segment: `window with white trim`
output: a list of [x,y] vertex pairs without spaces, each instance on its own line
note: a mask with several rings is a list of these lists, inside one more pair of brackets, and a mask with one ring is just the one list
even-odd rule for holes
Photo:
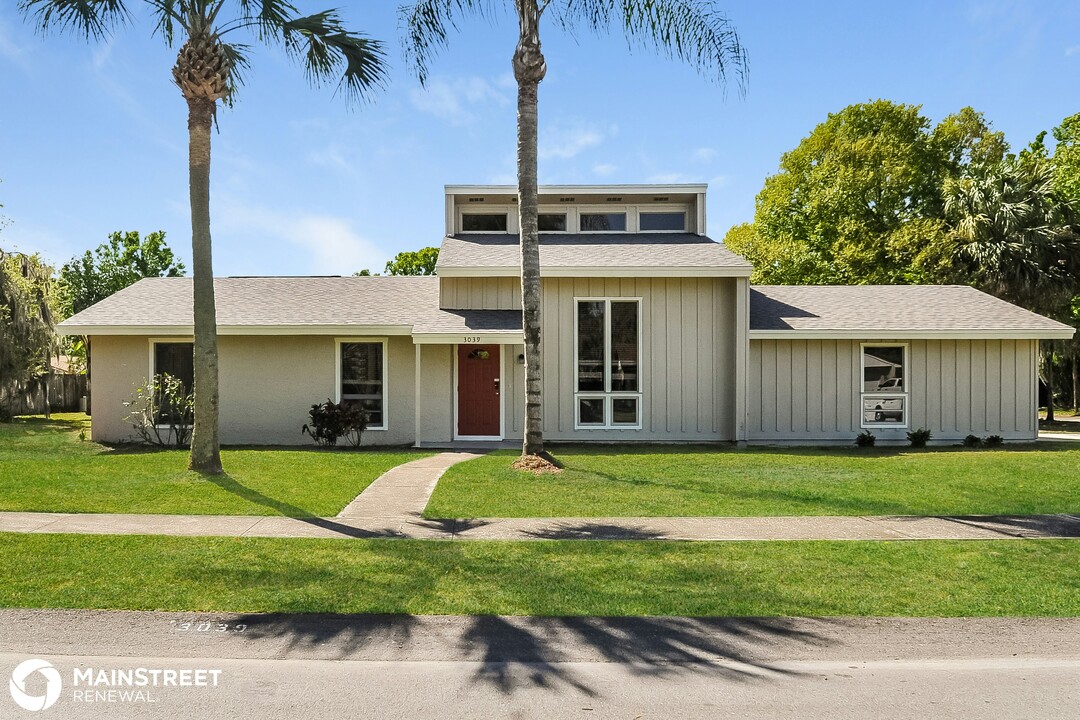
[[385,408],[386,396],[386,365],[385,361],[386,343],[381,340],[349,340],[338,342],[338,354],[339,402],[357,404],[364,408],[368,414],[368,430],[383,430],[387,429]]
[[641,337],[640,298],[590,298],[575,300],[575,428],[580,429],[641,429],[641,382],[640,373]]
[[509,218],[507,213],[463,213],[461,218],[462,228],[462,232],[477,232],[504,233],[508,231]]
[[625,232],[627,228],[627,212],[580,212],[579,217],[579,224],[580,232]]
[[639,214],[639,232],[684,232],[686,228],[686,211],[649,211],[641,210]]
[[906,369],[907,365],[907,344],[861,344],[861,377],[860,400],[861,424],[863,428],[882,427],[908,427],[908,393]]
[[[188,394],[193,393],[194,383],[193,352],[193,342],[152,341],[152,359],[151,376],[168,375],[178,379],[183,384],[183,393]],[[166,403],[164,398],[158,397],[155,403],[158,409],[155,422],[160,425],[168,424],[173,421],[171,415],[178,411]]]

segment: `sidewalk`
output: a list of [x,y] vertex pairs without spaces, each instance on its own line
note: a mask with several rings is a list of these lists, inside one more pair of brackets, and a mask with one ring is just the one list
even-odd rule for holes
[[424,519],[422,514],[439,478],[450,466],[478,456],[468,452],[446,452],[397,466],[375,480],[335,518],[294,518],[279,516],[233,516],[0,512],[0,532],[231,537],[317,538],[386,538],[452,540],[679,540],[702,541],[789,540],[891,540],[1041,538],[1080,538],[1080,515],[933,517],[899,516],[679,517]]
[[680,540],[715,541],[766,540],[929,540],[933,539],[976,540],[1022,538],[1080,538],[1080,516],[1066,515],[949,517],[871,516],[712,518],[549,518],[444,520],[409,517],[288,518],[284,517],[73,514],[17,512],[0,512],[0,532],[242,537],[345,538],[399,538],[453,540]]

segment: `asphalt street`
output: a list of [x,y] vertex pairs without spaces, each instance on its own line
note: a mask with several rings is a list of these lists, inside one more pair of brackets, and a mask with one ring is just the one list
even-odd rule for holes
[[[1075,718],[1080,716],[1080,619],[1009,619],[565,618],[216,615],[117,612],[0,610],[0,685],[19,664],[36,657],[56,667],[63,686],[54,706],[36,713],[22,710],[0,689],[0,718],[404,718],[744,718]],[[218,685],[125,685],[125,676],[140,668],[150,672],[214,671]],[[45,697],[47,681],[39,672],[23,683],[26,696]]]

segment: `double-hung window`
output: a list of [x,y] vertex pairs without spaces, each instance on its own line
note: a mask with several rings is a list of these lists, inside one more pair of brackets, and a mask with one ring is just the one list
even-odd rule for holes
[[641,429],[641,414],[640,340],[641,334],[640,299],[611,298],[575,300],[575,384],[575,428],[580,429]]
[[861,348],[861,423],[863,428],[884,427],[908,427],[907,345],[863,344]]
[[384,340],[344,340],[338,342],[338,357],[339,401],[345,403],[354,403],[360,405],[368,413],[368,430],[385,430],[387,426],[386,407],[386,366],[385,359],[386,345]]

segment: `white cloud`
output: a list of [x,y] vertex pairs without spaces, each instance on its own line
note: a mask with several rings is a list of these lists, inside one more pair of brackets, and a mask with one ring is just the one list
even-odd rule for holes
[[255,205],[248,205],[227,198],[218,202],[215,214],[215,226],[232,234],[256,234],[272,240],[283,240],[307,251],[307,267],[299,268],[300,272],[315,274],[347,275],[363,268],[382,269],[388,254],[371,240],[355,232],[349,220],[338,216],[303,212],[292,213]]
[[615,173],[618,169],[617,165],[606,163],[600,163],[593,166],[592,170],[595,175],[602,177],[607,177]]
[[0,17],[0,55],[25,69],[29,68],[29,63],[27,58],[28,48],[15,40],[9,24],[6,18]]
[[617,134],[618,128],[613,125],[607,128],[593,126],[582,123],[562,124],[557,123],[541,130],[539,140],[539,147],[538,154],[541,159],[572,159],[584,151],[599,145],[609,137]]
[[1065,54],[1067,57],[1071,57],[1075,55],[1080,54],[1080,45],[1075,45],[1067,48],[1066,47]]
[[692,158],[695,162],[704,163],[709,163],[716,157],[716,150],[708,147],[699,147],[693,151]]
[[345,156],[346,151],[341,145],[333,144],[308,153],[307,157],[308,161],[315,165],[333,169],[348,170],[350,168]]
[[[414,88],[410,93],[410,100],[413,106],[419,110],[433,115],[456,125],[465,125],[478,120],[483,106],[493,104],[500,106],[508,105],[510,100],[489,81],[479,77],[462,77],[460,78],[432,78],[424,88]],[[503,86],[501,80],[497,84]]]

